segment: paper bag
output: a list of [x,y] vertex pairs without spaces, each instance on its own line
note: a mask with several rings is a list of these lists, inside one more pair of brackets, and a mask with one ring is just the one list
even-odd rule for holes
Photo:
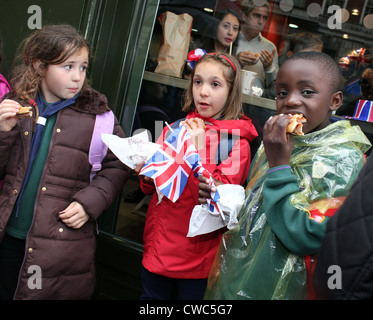
[[192,237],[203,234],[209,233],[222,228],[226,226],[229,230],[233,228],[238,224],[237,216],[244,202],[245,196],[245,190],[241,185],[227,184],[218,185],[217,187],[220,197],[219,201],[220,207],[224,214],[225,220],[222,219],[220,214],[218,215],[214,215],[210,213],[208,207],[205,205],[196,205],[193,210],[191,215],[187,237]]
[[160,148],[160,145],[149,141],[148,135],[146,131],[141,132],[131,137],[125,138],[121,138],[115,135],[107,134],[102,134],[101,138],[111,151],[117,156],[119,160],[131,169],[135,169],[138,164],[145,162],[154,154],[154,152]]
[[186,13],[178,15],[168,11],[161,15],[160,17],[163,30],[163,42],[157,57],[158,64],[154,72],[181,78],[184,66],[189,49],[190,41],[190,36],[193,19],[190,15]]

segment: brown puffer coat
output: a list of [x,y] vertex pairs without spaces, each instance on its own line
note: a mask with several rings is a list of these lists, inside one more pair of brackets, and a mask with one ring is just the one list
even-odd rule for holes
[[[20,273],[15,299],[89,299],[94,289],[94,264],[96,241],[96,219],[115,199],[129,175],[127,168],[109,151],[102,163],[102,169],[90,184],[90,173],[91,167],[88,161],[90,143],[95,121],[95,116],[108,110],[107,101],[105,96],[90,88],[81,92],[74,105],[65,108],[58,113],[50,146],[35,203],[33,220],[26,240],[25,257]],[[19,121],[15,128],[9,132],[0,132],[0,179],[5,176],[4,184],[0,192],[0,239],[3,238],[7,222],[12,212],[27,169],[33,125],[33,119],[28,118]],[[81,229],[73,229],[68,227],[58,219],[58,213],[67,207],[72,201],[78,201],[84,208],[90,218]],[[30,266],[39,266],[41,271],[41,289],[30,289],[27,282],[34,273]],[[124,138],[124,133],[117,120],[115,120],[114,134]],[[9,94],[5,98],[17,100]]]

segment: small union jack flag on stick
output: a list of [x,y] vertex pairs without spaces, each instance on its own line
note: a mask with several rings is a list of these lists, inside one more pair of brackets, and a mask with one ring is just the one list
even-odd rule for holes
[[[164,141],[161,146],[147,162],[138,174],[147,176],[153,179],[160,200],[165,196],[173,202],[179,198],[185,187],[190,174],[194,173],[196,175],[202,174],[211,180],[211,185],[215,185],[211,175],[207,170],[202,167],[201,159],[186,128],[182,125],[171,133]],[[219,208],[217,202],[220,196],[217,191],[211,194],[211,199],[207,199],[210,212],[217,215],[220,212],[224,220],[223,212]]]
[[[218,201],[220,199],[220,195],[218,191],[216,190],[215,192],[211,192],[210,195],[210,199],[208,198],[206,199],[208,208],[209,208],[209,212],[212,214],[216,214],[216,215],[220,213],[223,220],[225,220],[225,218],[223,212],[220,207]],[[215,187],[215,184],[212,177],[211,173],[201,165],[201,161],[198,161],[195,165],[193,169],[195,175],[203,175],[210,180],[209,185]]]

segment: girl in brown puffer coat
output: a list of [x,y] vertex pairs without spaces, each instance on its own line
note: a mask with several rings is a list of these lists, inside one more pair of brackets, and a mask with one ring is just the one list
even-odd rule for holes
[[[96,219],[112,202],[119,193],[128,176],[128,169],[109,151],[102,163],[102,170],[90,181],[91,166],[88,157],[96,115],[109,111],[106,97],[87,85],[86,74],[90,56],[90,49],[84,38],[71,27],[64,25],[46,26],[30,35],[25,41],[21,63],[14,71],[11,81],[13,91],[5,96],[0,105],[0,179],[4,178],[4,184],[0,192],[0,299],[89,299],[94,290],[94,270]],[[21,105],[32,105],[32,116],[21,118],[17,114]],[[123,131],[115,118],[113,134],[124,137]]]

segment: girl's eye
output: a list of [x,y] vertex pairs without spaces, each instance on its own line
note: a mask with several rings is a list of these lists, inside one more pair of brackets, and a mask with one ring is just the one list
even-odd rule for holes
[[87,69],[87,66],[81,66],[80,70],[83,72],[84,71]]
[[71,70],[72,65],[71,67],[71,65],[66,65],[64,68],[67,70]]
[[195,86],[196,85],[200,85],[201,83],[201,81],[197,79],[195,80],[194,81]]
[[220,85],[221,84],[217,82],[213,82],[212,86],[213,84],[213,87],[219,87]]

